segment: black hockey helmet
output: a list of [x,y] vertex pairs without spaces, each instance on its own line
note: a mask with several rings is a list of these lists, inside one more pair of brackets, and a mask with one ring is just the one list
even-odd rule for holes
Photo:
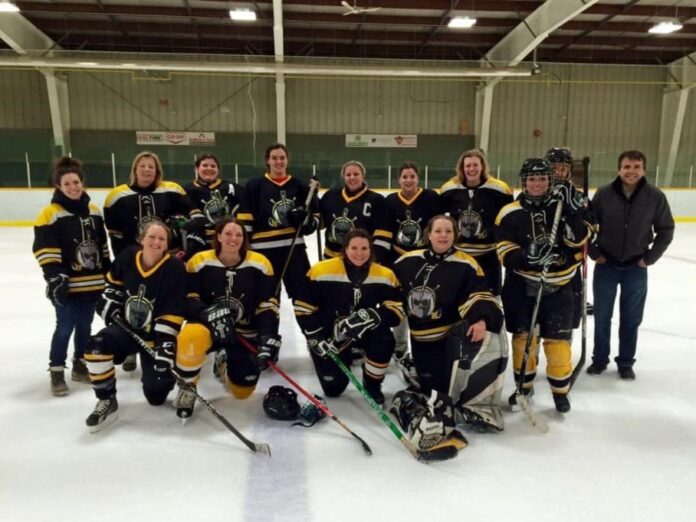
[[270,387],[263,400],[263,408],[266,414],[270,417],[277,420],[296,420],[300,411],[300,406],[297,400],[297,394],[292,389],[277,385]]
[[[554,178],[554,172],[550,163],[545,158],[529,158],[524,161],[519,174],[521,187],[523,196],[527,202],[537,202],[545,200],[551,192]],[[530,195],[527,190],[527,179],[532,176],[546,176],[548,180],[548,187],[546,191],[543,195]]]
[[551,148],[546,152],[545,158],[550,164],[559,163],[563,163],[568,165],[572,165],[573,160],[571,154],[569,150],[565,148]]

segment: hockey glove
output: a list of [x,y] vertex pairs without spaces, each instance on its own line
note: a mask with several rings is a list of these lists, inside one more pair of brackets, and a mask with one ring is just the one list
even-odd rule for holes
[[338,354],[338,349],[332,340],[324,338],[321,334],[307,334],[307,340],[308,348],[316,355],[323,358],[328,356],[329,353]]
[[58,274],[51,277],[47,280],[46,295],[53,305],[57,307],[60,307],[66,304],[68,300],[68,276],[64,274]]
[[281,337],[278,335],[264,335],[259,338],[258,352],[256,358],[257,366],[260,371],[262,371],[268,368],[270,362],[276,363],[278,359],[279,350],[281,346]]
[[564,205],[564,212],[573,214],[581,211],[585,206],[585,196],[577,190],[573,184],[567,181],[563,182],[557,182],[554,186],[552,192],[552,199],[556,201],[562,201]]
[[113,323],[115,316],[123,316],[123,309],[127,296],[121,289],[108,285],[107,285],[98,302],[96,310],[99,315],[107,326]]
[[155,347],[154,369],[160,377],[166,375],[173,369],[176,358],[176,346],[175,341],[169,340],[164,341],[158,341]]
[[190,232],[185,232],[183,245],[187,255],[189,258],[196,253],[206,250],[210,248],[209,244],[205,240],[200,233],[193,231],[188,231]]
[[299,228],[303,226],[308,216],[308,211],[303,207],[297,207],[289,210],[286,215],[286,218],[289,225],[295,228]]
[[355,340],[360,339],[366,332],[375,328],[381,323],[381,319],[377,311],[373,308],[363,308],[357,310],[347,317],[339,321],[336,326],[337,334],[337,338],[342,339],[349,338]]
[[556,261],[558,257],[557,253],[553,251],[553,245],[545,242],[543,243],[532,242],[527,246],[525,254],[528,264],[532,266],[544,266],[549,265]]
[[234,326],[235,322],[230,308],[219,303],[214,303],[206,308],[201,312],[200,319],[209,329],[215,343],[231,343],[234,338]]

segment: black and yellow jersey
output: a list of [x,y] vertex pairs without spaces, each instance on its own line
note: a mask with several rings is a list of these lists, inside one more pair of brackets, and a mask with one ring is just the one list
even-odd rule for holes
[[330,189],[323,195],[319,203],[322,226],[326,228],[325,239],[324,257],[331,258],[339,256],[346,236],[351,231],[358,228],[366,229],[372,236],[375,254],[378,262],[385,261],[390,250],[392,235],[387,223],[386,204],[383,196],[363,186],[360,190],[353,194],[349,193],[345,187]]
[[[542,270],[541,266],[528,264],[526,252],[531,243],[543,244],[550,239],[556,206],[555,202],[541,203],[537,205],[527,204],[521,199],[503,207],[496,219],[497,254],[501,264],[505,266],[507,275],[511,273],[538,284]],[[592,226],[585,218],[584,213],[563,215],[559,224],[555,243],[554,252],[558,254],[557,260],[550,266],[545,281],[547,285],[563,286],[571,280],[582,262],[582,255],[577,255],[579,250],[589,238],[592,232]]]
[[144,189],[134,185],[121,185],[111,190],[107,195],[104,207],[104,218],[111,242],[112,251],[116,257],[125,247],[137,244],[137,238],[144,224],[156,218],[165,222],[174,215],[182,215],[192,219],[203,219],[200,211],[194,207],[181,186],[176,183],[167,181],[162,181],[158,184]]
[[418,188],[416,192],[411,198],[407,199],[399,192],[389,194],[386,198],[388,228],[392,235],[392,248],[397,257],[414,250],[423,249],[426,243],[425,227],[430,219],[441,212],[440,207],[440,198],[436,191],[430,189]]
[[107,275],[107,285],[117,288],[126,294],[123,316],[131,327],[149,341],[156,341],[161,336],[176,336],[183,324],[186,304],[186,292],[184,283],[186,273],[183,263],[178,259],[167,254],[153,267],[146,271],[142,264],[142,250],[138,247],[132,246],[125,249],[117,256],[111,269]]
[[495,226],[495,219],[501,209],[513,201],[513,194],[509,186],[505,182],[489,176],[479,187],[472,188],[463,185],[457,175],[443,184],[440,190],[441,203],[443,212],[447,213],[457,221],[458,236],[456,247],[473,256],[495,251],[496,247]]
[[214,182],[207,184],[198,179],[184,186],[184,190],[188,196],[193,206],[201,212],[206,219],[205,232],[205,238],[212,244],[216,222],[225,217],[235,217],[239,211],[242,198],[242,188],[238,183],[218,178]]
[[[275,180],[267,173],[263,176],[249,180],[244,189],[242,208],[237,217],[245,226],[250,235],[252,248],[262,252],[267,249],[285,248],[290,246],[297,230],[288,220],[288,212],[295,208],[304,207],[310,189],[306,183],[294,177],[289,175],[281,180]],[[310,212],[316,214],[318,210],[316,194],[310,202]],[[304,245],[304,239],[300,236],[296,242],[300,245]]]
[[442,339],[456,322],[466,318],[471,324],[482,319],[486,322],[487,330],[498,332],[502,326],[502,312],[498,301],[489,290],[483,271],[472,256],[453,248],[448,253],[436,254],[429,249],[417,250],[406,254],[396,261],[394,270],[402,285],[402,296],[412,337],[419,341],[430,342]]
[[307,273],[305,284],[301,285],[299,294],[294,301],[294,313],[303,332],[320,332],[325,337],[332,337],[333,327],[337,321],[362,308],[375,308],[380,316],[382,322],[390,327],[397,326],[404,318],[398,280],[391,270],[377,263],[372,263],[361,269],[361,277],[357,280],[349,274],[347,263],[341,256],[316,263]]
[[250,330],[258,331],[260,335],[274,335],[278,333],[279,313],[279,303],[274,294],[275,287],[272,266],[266,257],[257,252],[249,251],[239,265],[229,267],[224,265],[217,256],[214,250],[206,250],[195,255],[187,262],[187,319],[199,323],[201,311],[206,307],[216,302],[222,302],[232,310],[235,322],[235,328],[243,333]]
[[110,266],[109,252],[103,218],[100,209],[89,201],[89,197],[85,193],[79,201],[70,200],[57,189],[51,203],[42,209],[35,222],[34,231],[33,253],[43,271],[46,280],[59,274],[68,276],[69,294],[95,297],[103,291],[105,284],[104,276]]

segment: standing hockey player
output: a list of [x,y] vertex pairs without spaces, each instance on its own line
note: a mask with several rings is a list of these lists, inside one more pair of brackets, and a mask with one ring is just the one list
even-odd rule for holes
[[[86,422],[91,431],[97,431],[116,418],[118,407],[116,388],[115,364],[119,364],[128,356],[140,352],[143,394],[151,405],[162,405],[175,384],[172,370],[176,356],[176,337],[183,322],[185,305],[184,267],[182,263],[167,252],[170,231],[166,225],[158,220],[151,220],[143,225],[139,239],[141,247],[128,247],[119,254],[107,276],[107,285],[97,309],[107,326],[90,339],[85,352],[85,357],[93,388],[98,401],[92,413],[87,417]],[[114,321],[117,316],[135,333],[154,346],[155,358],[145,353],[126,331]]]
[[[567,396],[572,372],[570,341],[573,323],[573,294],[571,282],[581,263],[573,254],[587,241],[590,234],[590,226],[583,218],[586,205],[583,197],[571,197],[563,192],[568,188],[562,184],[553,192],[553,169],[544,158],[532,158],[525,161],[520,171],[521,197],[501,210],[496,220],[498,243],[497,251],[506,273],[502,294],[507,330],[512,333],[514,378],[519,385],[522,362],[529,334],[534,336],[535,325],[530,324],[534,308],[538,306],[538,325],[547,361],[546,372],[557,411],[564,413],[570,411],[570,403]],[[521,393],[531,396],[538,358],[538,339],[532,337]],[[550,242],[559,203],[562,208],[555,241]],[[534,301],[541,283],[543,290],[540,303]],[[541,281],[541,276],[546,265],[548,269],[546,280]],[[510,405],[516,405],[516,395],[510,396]]]
[[[245,399],[254,391],[260,372],[267,367],[269,361],[277,361],[280,342],[278,331],[278,301],[274,293],[274,277],[272,265],[263,255],[249,250],[246,232],[243,226],[232,218],[224,218],[216,224],[214,249],[198,253],[187,264],[188,279],[187,310],[187,322],[178,337],[177,372],[186,382],[195,387],[200,377],[200,371],[209,352],[217,352],[215,374],[225,382],[228,389],[237,399]],[[183,419],[192,416],[196,396],[190,388],[181,387],[175,403],[178,416]],[[237,340],[237,334],[258,343],[258,355],[252,355]]]
[[52,337],[49,358],[49,366],[51,381],[51,391],[54,396],[66,396],[69,391],[64,378],[64,371],[70,338],[74,331],[74,348],[71,377],[75,382],[90,382],[84,360],[84,351],[91,334],[91,327],[98,298],[105,286],[104,276],[110,265],[109,253],[103,219],[100,209],[93,204],[84,188],[84,175],[81,161],[68,157],[61,157],[54,164],[52,179],[55,190],[49,205],[42,209],[35,223],[33,252],[42,270],[47,283],[46,294],[56,311],[56,326]]
[[284,144],[272,143],[266,149],[264,157],[268,170],[262,177],[252,179],[246,184],[242,206],[242,210],[237,217],[245,226],[250,235],[252,249],[261,253],[270,261],[276,281],[276,287],[279,292],[281,277],[287,292],[291,299],[295,297],[307,271],[310,266],[307,255],[304,237],[315,232],[319,224],[318,205],[315,190],[302,181],[287,173],[289,154]]
[[474,149],[464,152],[456,163],[456,175],[443,185],[440,192],[442,211],[452,216],[457,222],[458,236],[456,243],[457,248],[474,257],[484,272],[490,289],[495,296],[501,292],[501,266],[496,254],[495,219],[499,211],[506,205],[513,201],[512,191],[506,183],[491,176],[487,160],[482,152]]
[[587,373],[598,375],[605,371],[609,362],[611,323],[617,287],[621,287],[619,329],[619,354],[615,359],[621,379],[634,380],[635,376],[633,368],[637,346],[638,330],[642,320],[647,294],[648,267],[658,261],[673,239],[674,231],[674,220],[665,194],[648,183],[645,177],[646,159],[641,151],[632,150],[622,152],[618,159],[618,176],[612,183],[599,189],[595,194],[592,201],[599,228],[596,244],[591,246],[590,255],[595,261],[593,288],[595,307],[594,320],[595,324],[593,362],[587,369]]
[[349,232],[357,228],[361,228],[368,231],[374,237],[374,249],[377,262],[382,263],[387,260],[391,245],[391,233],[388,229],[385,200],[383,196],[369,189],[366,183],[366,169],[362,163],[353,160],[344,164],[341,170],[341,177],[344,187],[329,189],[322,197],[319,203],[322,225],[326,228],[325,239],[324,258],[332,258],[340,256],[345,238]]
[[469,422],[478,428],[503,429],[502,417],[495,402],[502,389],[507,354],[499,335],[502,325],[502,314],[498,301],[489,290],[482,269],[471,256],[455,248],[456,222],[449,216],[439,215],[431,218],[426,227],[427,248],[407,253],[396,261],[394,271],[402,285],[402,294],[411,335],[411,344],[417,379],[416,385],[427,397],[433,389],[453,399],[464,423]]
[[327,355],[327,351],[336,352],[344,363],[349,364],[352,358],[350,346],[355,345],[366,352],[363,367],[363,382],[367,390],[376,402],[383,403],[382,382],[394,349],[394,338],[390,329],[404,319],[397,279],[393,271],[374,262],[374,245],[370,233],[360,228],[347,233],[342,256],[319,262],[313,266],[300,286],[300,292],[294,302],[295,315],[307,340],[312,360],[324,393],[330,397],[338,397],[348,385],[349,379]]
[[211,249],[214,244],[216,223],[226,217],[235,217],[239,209],[242,197],[242,189],[240,184],[220,178],[221,167],[218,159],[215,155],[206,153],[199,156],[195,162],[196,179],[183,187],[194,207],[200,211],[205,218],[204,237],[205,245],[186,245],[187,255],[193,255],[199,251]]

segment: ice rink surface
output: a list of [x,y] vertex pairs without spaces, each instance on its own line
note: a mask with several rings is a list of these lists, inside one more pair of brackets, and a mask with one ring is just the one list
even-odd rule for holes
[[[31,228],[0,228],[0,317],[4,339],[0,352],[0,435],[0,518],[3,522],[36,521],[161,521],[222,520],[233,522],[292,521],[452,521],[483,520],[578,521],[692,521],[696,507],[696,224],[678,224],[675,241],[661,260],[649,270],[648,304],[640,332],[635,382],[619,381],[615,366],[599,377],[582,373],[571,395],[572,411],[564,417],[556,413],[541,364],[534,407],[551,427],[547,435],[536,432],[521,413],[505,412],[506,430],[499,434],[466,433],[470,445],[454,460],[426,465],[414,460],[353,388],[328,403],[331,410],[372,447],[374,456],[366,457],[359,444],[335,423],[327,420],[307,430],[267,418],[261,407],[262,396],[271,385],[287,383],[270,371],[263,374],[255,393],[245,401],[236,400],[213,378],[210,357],[204,369],[200,390],[244,435],[272,445],[272,459],[252,453],[198,404],[190,423],[182,427],[169,400],[164,407],[150,407],[142,396],[138,374],[125,374],[117,368],[120,419],[102,432],[90,435],[83,422],[97,402],[89,385],[69,382],[71,394],[57,399],[49,393],[48,350],[54,317],[38,267],[31,253]],[[281,312],[283,343],[279,365],[310,391],[321,392],[287,298]],[[404,384],[391,369],[385,385],[388,400]],[[508,368],[504,399],[513,391],[512,376]],[[592,349],[592,318],[588,327],[588,351]],[[574,339],[575,360],[579,355],[580,337]],[[102,325],[96,318],[93,331]]]

